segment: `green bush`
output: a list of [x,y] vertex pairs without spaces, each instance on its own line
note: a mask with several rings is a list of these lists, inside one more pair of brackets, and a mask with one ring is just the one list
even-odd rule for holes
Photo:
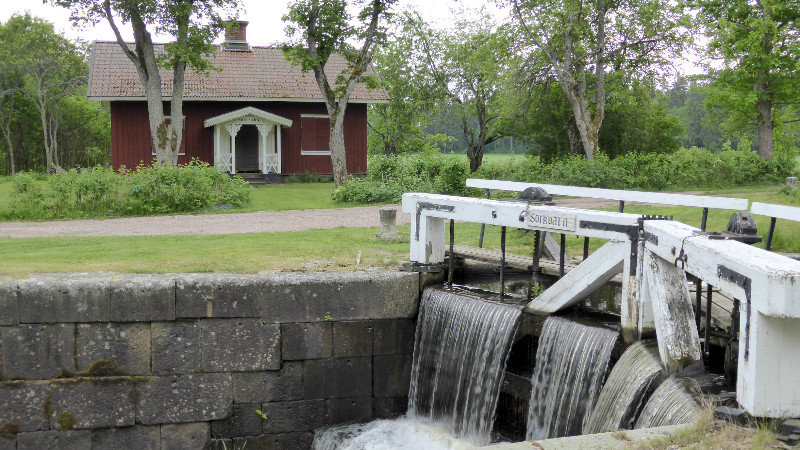
[[38,182],[33,175],[26,173],[18,174],[13,178],[14,192],[10,208],[0,212],[0,217],[7,219],[30,220],[108,216],[129,216],[194,212],[225,205],[233,207],[242,206],[248,202],[253,188],[239,177],[232,178],[202,162],[194,161],[186,165],[176,167],[159,164],[138,167],[135,171],[122,170],[118,172],[102,167],[61,172]]
[[656,191],[724,188],[740,186],[777,184],[794,171],[794,161],[790,155],[777,154],[770,160],[760,159],[756,153],[730,150],[716,153],[701,148],[693,147],[669,153],[630,153],[612,159],[602,154],[593,160],[575,156],[563,158],[547,164],[535,156],[505,162],[485,163],[475,173],[469,174],[467,159],[457,156],[448,156],[435,152],[389,156],[378,155],[370,157],[366,179],[351,179],[334,191],[333,200],[343,203],[398,202],[404,192],[425,192],[458,195],[482,195],[480,191],[465,189],[465,178],[478,178],[606,188]]

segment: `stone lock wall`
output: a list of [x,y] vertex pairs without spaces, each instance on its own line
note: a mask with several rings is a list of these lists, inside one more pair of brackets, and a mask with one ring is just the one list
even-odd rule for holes
[[419,295],[419,274],[395,272],[352,272],[319,274],[285,273],[253,276],[208,274],[174,275],[124,275],[104,274],[56,275],[0,284],[0,449],[174,449],[221,448],[274,449],[309,448],[314,428],[395,416],[405,413]]

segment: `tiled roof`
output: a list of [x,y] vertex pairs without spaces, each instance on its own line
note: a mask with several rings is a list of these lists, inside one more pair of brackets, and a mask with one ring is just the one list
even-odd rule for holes
[[[300,100],[323,101],[312,71],[304,74],[298,66],[290,64],[284,57],[280,49],[268,47],[252,47],[252,51],[238,51],[222,50],[218,49],[211,57],[212,63],[223,70],[212,71],[205,75],[199,75],[187,69],[185,76],[184,99],[217,99],[232,100],[241,99]],[[135,67],[115,42],[95,41],[92,46],[88,96],[92,98],[144,98],[144,92]],[[362,83],[358,83],[351,96],[351,100],[370,102],[380,102],[388,100],[388,94],[382,89],[370,90]],[[326,68],[331,80],[345,67],[344,59],[333,55]],[[172,80],[171,71],[161,69],[162,93],[165,97],[172,95]],[[163,53],[163,44],[156,44],[156,55]]]

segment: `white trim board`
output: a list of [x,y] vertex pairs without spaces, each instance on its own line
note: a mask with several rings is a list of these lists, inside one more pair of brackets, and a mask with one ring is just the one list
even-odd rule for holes
[[325,118],[329,119],[331,117],[327,114],[301,114],[300,117],[303,118]]
[[800,221],[800,207],[796,207],[772,204],[756,202],[753,202],[749,211],[754,214],[772,217],[794,221]]
[[750,201],[746,199],[682,194],[608,189],[582,187],[496,180],[474,179],[466,179],[466,185],[473,188],[503,190],[520,192],[529,187],[540,187],[550,194],[633,202],[695,207],[734,210],[747,210]]
[[330,150],[301,150],[301,156],[330,156],[331,153]]

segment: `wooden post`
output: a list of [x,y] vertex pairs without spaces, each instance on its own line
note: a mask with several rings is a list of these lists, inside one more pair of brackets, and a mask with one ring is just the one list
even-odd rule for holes
[[685,272],[679,267],[646,250],[643,259],[644,272],[643,277],[647,279],[646,283],[652,303],[659,349],[663,365],[671,374],[686,368],[702,367],[702,356],[698,332],[695,324],[694,315]]

